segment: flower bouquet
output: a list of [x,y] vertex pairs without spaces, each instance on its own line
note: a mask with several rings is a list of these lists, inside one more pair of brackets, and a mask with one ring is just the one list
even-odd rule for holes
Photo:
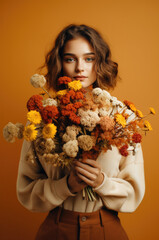
[[[28,152],[26,156],[26,161],[29,161],[33,164],[35,164],[37,153],[42,157],[42,160],[54,166],[66,167],[70,169],[74,160],[87,159],[87,158],[96,160],[100,153],[103,151],[111,150],[112,145],[118,148],[120,154],[126,157],[132,150],[134,155],[138,144],[141,142],[143,133],[152,130],[150,123],[145,118],[141,111],[136,108],[133,103],[126,100],[122,103],[108,93],[107,91],[100,88],[94,88],[91,86],[85,89],[82,86],[80,81],[74,81],[70,78],[66,76],[59,78],[57,83],[60,90],[56,92],[54,97],[51,96],[44,87],[46,80],[43,75],[35,74],[31,78],[31,84],[36,88],[42,88],[46,93],[42,95],[34,95],[28,100],[27,105],[28,112],[27,115],[28,124],[24,128],[24,124],[18,123],[14,124],[10,122],[4,127],[3,132],[4,138],[9,142],[14,142],[16,137],[20,139],[24,137],[27,141],[31,141],[35,151],[32,153]],[[83,192],[83,197],[91,201],[95,200],[98,198],[89,185]],[[155,114],[155,110],[150,108],[149,114]],[[44,98],[47,93],[48,98]]]

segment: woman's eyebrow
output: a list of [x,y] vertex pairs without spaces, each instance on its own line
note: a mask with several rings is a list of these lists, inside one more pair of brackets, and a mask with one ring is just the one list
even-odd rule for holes
[[[71,53],[64,53],[63,56],[77,56],[75,54]],[[95,53],[94,52],[91,52],[83,54],[84,56],[87,55],[95,55]]]

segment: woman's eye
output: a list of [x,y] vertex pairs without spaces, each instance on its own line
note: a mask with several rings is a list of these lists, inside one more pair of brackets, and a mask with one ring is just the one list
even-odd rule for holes
[[73,62],[74,60],[74,58],[66,58],[65,61],[68,62]]
[[96,58],[89,57],[85,59],[87,60],[85,61],[90,62],[92,61]]

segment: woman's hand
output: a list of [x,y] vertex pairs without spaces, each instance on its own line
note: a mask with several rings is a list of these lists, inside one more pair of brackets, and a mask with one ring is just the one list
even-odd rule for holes
[[80,179],[77,175],[74,169],[70,172],[70,176],[69,174],[67,182],[69,190],[73,193],[76,193],[80,191],[86,187],[88,185]]
[[87,160],[77,161],[75,163],[75,168],[77,176],[84,182],[88,185],[94,188],[95,188],[102,184],[104,177],[102,173],[101,172],[101,168],[99,164],[99,163],[94,160],[89,159],[85,159]]

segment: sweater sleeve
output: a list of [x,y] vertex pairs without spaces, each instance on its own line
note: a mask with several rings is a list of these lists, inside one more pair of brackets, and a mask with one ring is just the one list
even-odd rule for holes
[[[121,212],[132,212],[136,210],[143,198],[145,191],[145,184],[144,169],[143,156],[141,146],[140,144],[137,151],[134,156],[131,152],[127,157],[120,157],[116,150],[111,151],[110,149],[107,155],[106,153],[106,158],[101,162],[105,162],[104,180],[102,184],[98,187],[93,190],[101,197],[101,198],[105,206],[110,209]],[[113,175],[111,171],[109,173],[109,169],[113,169],[112,168],[116,170],[116,174]]]
[[32,162],[26,161],[26,154],[33,149],[31,143],[24,140],[21,152],[21,154],[18,172],[17,183],[17,195],[18,199],[22,205],[26,208],[31,211],[40,212],[45,212],[49,211],[62,204],[65,199],[70,196],[75,196],[69,190],[68,186],[67,185],[67,176],[63,177],[58,180],[54,180],[46,175],[45,171],[44,170],[40,164],[39,165],[37,159],[35,163],[35,164],[30,163]]

